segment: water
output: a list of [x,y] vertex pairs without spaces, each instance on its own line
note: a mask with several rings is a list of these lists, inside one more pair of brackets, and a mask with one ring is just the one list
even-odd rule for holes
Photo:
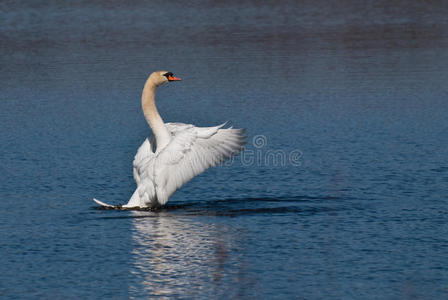
[[[154,1],[129,3],[101,0],[50,4],[45,1],[5,1],[1,2],[0,93],[1,140],[0,295],[2,299],[194,298],[243,299],[441,299],[448,296],[448,198],[448,121],[447,88],[448,72],[447,5],[442,1],[423,2],[393,1],[344,1],[330,6],[327,1],[259,3],[255,1],[205,2]],[[231,163],[205,172],[179,190],[162,210],[154,212],[126,212],[95,209],[92,196],[110,203],[125,203],[134,190],[131,163],[136,150],[149,131],[140,110],[140,94],[147,75],[156,69],[168,69],[184,80],[159,89],[158,107],[165,120],[208,126],[228,120],[236,127],[246,127],[250,139],[245,153]]]

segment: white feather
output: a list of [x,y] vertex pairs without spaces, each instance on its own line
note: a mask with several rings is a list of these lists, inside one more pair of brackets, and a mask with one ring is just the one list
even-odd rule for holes
[[237,153],[241,150],[246,141],[243,129],[221,128],[223,125],[212,127],[196,127],[190,124],[176,123],[165,123],[172,137],[168,145],[159,151],[153,152],[150,141],[146,139],[140,147],[134,159],[134,177],[137,184],[137,188],[130,200],[124,207],[149,207],[165,204],[171,195],[184,184],[210,167],[216,166]]

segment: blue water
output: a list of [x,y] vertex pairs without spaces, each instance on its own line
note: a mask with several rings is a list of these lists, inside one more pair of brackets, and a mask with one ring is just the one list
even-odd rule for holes
[[[271,4],[257,1],[154,1],[129,3],[99,0],[70,2],[4,1],[0,4],[0,109],[1,127],[0,204],[0,299],[96,299],[151,298],[174,299],[442,299],[448,296],[448,35],[448,9],[444,1],[345,1],[331,4],[327,1],[277,1]],[[179,190],[160,211],[144,212],[99,210],[92,201],[93,196],[111,204],[126,203],[133,191],[132,160],[139,145],[150,132],[140,110],[140,94],[147,75],[158,69],[170,70],[184,80],[159,88],[158,107],[165,120],[208,126],[228,121],[234,126],[247,128],[249,141],[245,152],[231,162],[203,173]]]

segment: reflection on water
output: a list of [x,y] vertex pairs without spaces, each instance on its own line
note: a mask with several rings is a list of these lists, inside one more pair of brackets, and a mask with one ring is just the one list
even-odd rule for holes
[[[189,298],[201,297],[252,298],[263,295],[263,291],[269,284],[290,289],[282,291],[283,295],[294,296],[296,288],[290,286],[290,282],[294,282],[303,271],[300,265],[289,266],[290,270],[285,272],[284,264],[293,263],[297,258],[294,249],[298,249],[300,243],[295,236],[300,229],[295,223],[297,215],[306,218],[316,215],[320,218],[364,210],[367,206],[357,204],[351,199],[329,197],[313,197],[300,196],[285,198],[253,198],[190,202],[182,202],[171,204],[157,211],[132,211],[130,216],[118,216],[132,221],[132,265],[131,272],[136,280],[129,288],[131,297],[163,297],[170,298],[178,296]],[[262,235],[266,228],[270,228],[273,223],[283,224],[284,228],[277,231],[274,237],[267,235],[254,242],[250,232]],[[267,268],[273,274],[258,274],[257,270],[265,269],[257,259],[272,254],[277,257],[270,262],[264,262],[272,265]],[[268,276],[277,276],[285,281],[280,285],[273,280],[267,284]],[[246,228],[248,220],[253,219],[258,221],[260,227]],[[265,247],[255,247],[257,243],[265,244]],[[328,245],[323,244],[321,250],[325,250]],[[345,201],[351,201],[350,205],[346,205]],[[287,241],[288,246],[283,245]]]
[[[136,297],[146,297],[165,296],[169,298],[176,296],[180,296],[188,298],[198,296],[199,292],[203,296],[224,295],[232,296],[234,288],[228,289],[231,285],[242,280],[244,262],[237,257],[233,257],[228,253],[237,249],[241,235],[222,225],[211,222],[202,222],[189,218],[180,218],[168,211],[156,212],[147,212],[135,211],[133,221],[132,236],[134,247],[132,254],[133,268],[131,273],[141,280],[130,286],[130,294]],[[232,271],[227,273],[226,269],[231,264]]]

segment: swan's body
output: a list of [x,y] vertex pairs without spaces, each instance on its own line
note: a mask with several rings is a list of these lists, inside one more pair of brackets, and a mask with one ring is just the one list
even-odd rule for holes
[[[133,163],[133,174],[137,187],[128,203],[119,207],[124,208],[149,208],[164,205],[172,194],[184,184],[208,168],[219,164],[239,152],[246,141],[243,129],[236,129],[230,128],[222,129],[223,125],[212,127],[197,127],[193,125],[180,123],[164,123],[155,106],[155,91],[157,87],[169,81],[180,80],[171,73],[164,71],[159,71],[151,74],[145,84],[142,95],[142,108],[146,119],[153,132],[153,136],[145,140],[138,150]],[[108,207],[116,207],[102,202],[94,199],[99,204]]]

